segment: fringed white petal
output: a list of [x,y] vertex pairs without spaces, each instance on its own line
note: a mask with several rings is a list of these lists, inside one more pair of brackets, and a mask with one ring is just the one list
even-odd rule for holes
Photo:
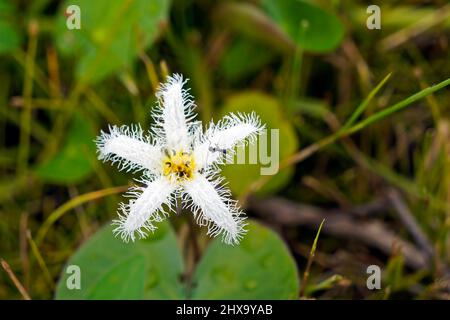
[[114,126],[110,127],[108,133],[102,131],[100,136],[96,140],[100,160],[107,161],[111,161],[114,165],[116,162],[120,170],[135,171],[142,169],[146,169],[155,172],[161,165],[161,147],[152,144],[148,137],[144,137],[142,129],[139,125],[129,127],[125,126],[118,127]]
[[250,114],[231,114],[226,116],[216,124],[212,123],[198,143],[194,148],[194,155],[199,169],[208,167],[210,165],[224,163],[234,155],[234,146],[247,143],[253,143],[256,138],[262,131],[265,127],[261,122],[257,114],[253,112]]
[[165,141],[167,148],[177,150],[188,150],[191,143],[190,132],[193,124],[192,121],[196,115],[193,112],[195,105],[192,97],[189,93],[189,89],[184,89],[183,86],[187,81],[180,75],[176,74],[171,77],[168,77],[166,83],[161,85],[156,95],[158,99],[158,108],[152,113],[157,125],[153,129],[157,136]]
[[159,178],[148,183],[146,187],[137,187],[130,190],[127,195],[132,198],[127,204],[121,202],[119,210],[119,219],[113,221],[113,225],[117,226],[114,230],[114,234],[119,236],[126,242],[133,241],[137,238],[145,238],[148,231],[153,231],[157,228],[153,224],[153,222],[158,222],[163,220],[169,214],[164,211],[163,206],[165,204],[169,206],[169,210],[173,210],[173,198],[171,195],[177,187],[164,178]]
[[[130,198],[128,203],[120,203],[119,218],[112,223],[117,226],[113,231],[125,241],[146,237],[147,232],[155,229],[154,223],[163,220],[168,214],[164,210],[173,211],[176,197],[182,196],[183,208],[191,209],[198,224],[208,226],[208,234],[214,236],[220,235],[226,244],[237,244],[245,233],[245,217],[238,207],[236,201],[231,199],[231,193],[222,184],[223,178],[217,178],[213,175],[217,170],[217,165],[228,161],[234,154],[234,147],[239,144],[252,143],[264,128],[256,114],[230,114],[216,124],[212,123],[204,133],[201,122],[193,120],[195,104],[188,90],[183,87],[186,82],[181,75],[176,74],[167,78],[166,83],[162,84],[157,93],[158,105],[153,114],[156,124],[151,128],[154,134],[153,139],[144,135],[140,126],[122,127],[111,126],[109,133],[102,132],[96,141],[100,160],[116,162],[121,170],[134,171],[143,170],[143,177],[139,181],[147,187],[134,187],[127,194]],[[192,180],[174,180],[165,175],[163,164],[165,155],[172,150],[176,152],[183,151],[196,162]]]
[[245,224],[245,218],[237,206],[236,201],[231,199],[229,190],[221,185],[222,179],[207,178],[198,173],[193,180],[186,182],[184,186],[185,192],[182,197],[185,208],[191,209],[198,224],[204,226],[208,226],[208,234],[212,236],[217,236],[221,235],[224,242],[228,244],[238,244],[245,232],[244,228]]

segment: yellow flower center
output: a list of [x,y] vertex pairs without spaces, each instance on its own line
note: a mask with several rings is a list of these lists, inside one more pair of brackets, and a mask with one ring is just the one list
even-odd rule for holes
[[195,167],[195,162],[193,157],[191,154],[181,151],[173,154],[169,153],[166,153],[166,156],[163,161],[163,174],[171,179],[176,179],[177,181],[190,180],[193,178],[194,171]]

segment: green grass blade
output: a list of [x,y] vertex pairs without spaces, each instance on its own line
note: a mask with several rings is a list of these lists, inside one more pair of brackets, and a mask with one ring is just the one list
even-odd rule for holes
[[443,81],[436,85],[427,88],[422,90],[415,94],[401,101],[390,107],[386,108],[379,112],[365,119],[353,126],[348,129],[343,131],[341,135],[346,136],[358,131],[374,123],[387,117],[396,112],[425,97],[430,94],[435,92],[449,85],[450,85],[450,78]]
[[310,252],[308,259],[306,268],[303,275],[303,279],[301,284],[300,297],[304,297],[305,292],[307,285],[307,283],[309,276],[311,266],[314,259],[315,253],[317,246],[317,244],[321,230],[325,221],[325,219],[323,219],[320,225],[315,238],[312,246]]
[[392,73],[389,73],[369,94],[356,109],[347,121],[342,128],[342,130],[348,129],[357,119],[366,109],[370,102],[378,92],[384,85],[390,77],[391,77]]

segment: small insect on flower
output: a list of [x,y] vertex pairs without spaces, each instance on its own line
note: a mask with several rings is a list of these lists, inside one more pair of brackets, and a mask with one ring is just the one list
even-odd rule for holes
[[256,114],[231,114],[226,116],[215,125],[212,121],[204,132],[201,121],[195,121],[195,104],[188,89],[183,88],[186,82],[181,75],[175,74],[167,79],[166,83],[161,84],[156,96],[159,101],[152,114],[155,124],[146,135],[139,125],[125,126],[109,126],[109,133],[102,131],[96,141],[100,160],[116,163],[120,170],[142,172],[142,177],[138,180],[143,186],[132,187],[127,194],[129,201],[119,205],[119,218],[112,223],[116,226],[114,233],[121,236],[125,242],[146,237],[147,233],[156,229],[155,223],[163,220],[175,209],[177,197],[181,199],[183,209],[190,209],[199,225],[208,227],[208,234],[214,236],[221,235],[224,243],[237,245],[245,232],[245,217],[235,201],[231,199],[230,192],[223,184],[223,178],[219,176],[220,166],[233,156],[234,148],[237,144],[252,143],[264,128]]
[[209,151],[214,152],[221,152],[225,157],[227,153],[227,150],[226,149],[222,149],[215,147],[209,147]]

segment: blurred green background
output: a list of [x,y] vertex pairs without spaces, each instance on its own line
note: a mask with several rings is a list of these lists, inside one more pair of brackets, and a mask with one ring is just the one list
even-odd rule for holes
[[[215,1],[210,0],[36,1],[0,0],[0,259],[0,299],[72,299],[196,299],[267,299],[450,299],[450,156],[450,91],[443,86],[425,89],[450,77],[450,6],[446,0],[426,1],[293,0]],[[273,176],[260,176],[260,165],[230,165],[223,169],[235,198],[239,200],[251,219],[250,230],[240,246],[229,247],[207,237],[205,229],[190,225],[189,212],[169,218],[149,239],[128,245],[113,237],[108,222],[115,217],[120,195],[133,182],[133,177],[97,160],[93,139],[110,124],[140,123],[147,130],[152,124],[150,112],[155,103],[155,89],[172,72],[181,73],[189,80],[201,121],[217,120],[227,112],[257,112],[269,128],[280,129],[280,172]],[[68,290],[66,266],[73,264],[81,266],[81,290]],[[382,271],[381,290],[367,289],[367,266],[378,265]],[[367,29],[368,6],[376,3],[381,9],[381,29]],[[70,4],[80,6],[81,29],[68,30],[66,21],[74,17],[65,11]]]

